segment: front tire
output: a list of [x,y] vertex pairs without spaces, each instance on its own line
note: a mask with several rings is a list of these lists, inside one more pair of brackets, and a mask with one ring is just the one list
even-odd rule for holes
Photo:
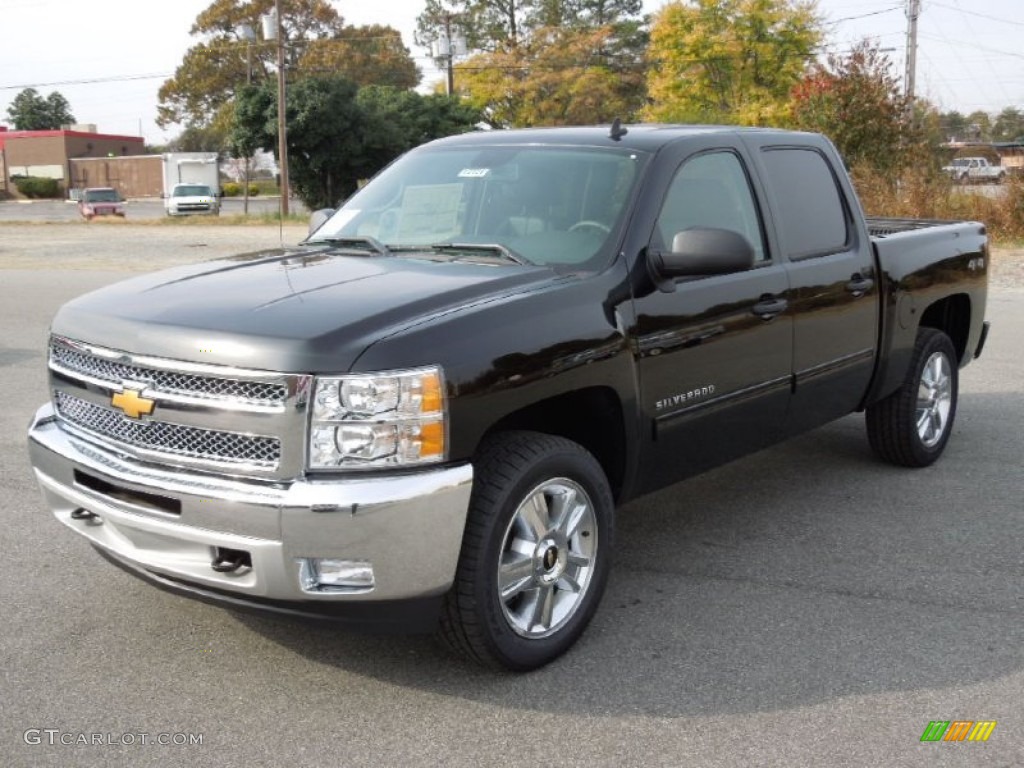
[[614,503],[606,477],[596,459],[581,446],[565,438],[532,432],[507,432],[490,437],[481,448],[475,464],[476,477],[455,582],[445,601],[440,630],[442,640],[456,651],[484,665],[524,672],[541,666],[560,656],[575,643],[596,611],[607,581],[614,528]]
[[949,337],[943,332],[929,328],[921,328],[918,333],[910,365],[903,386],[883,400],[867,408],[866,416],[869,442],[876,455],[890,463],[912,467],[927,467],[940,457],[950,436],[955,417],[958,397],[958,371],[956,351]]

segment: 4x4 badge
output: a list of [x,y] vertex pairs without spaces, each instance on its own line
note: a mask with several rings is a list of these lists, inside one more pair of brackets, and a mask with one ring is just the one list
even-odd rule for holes
[[127,389],[122,392],[114,394],[111,400],[111,405],[121,410],[128,417],[134,419],[138,419],[143,415],[147,415],[151,414],[156,403],[152,400],[141,397],[140,393],[133,390]]

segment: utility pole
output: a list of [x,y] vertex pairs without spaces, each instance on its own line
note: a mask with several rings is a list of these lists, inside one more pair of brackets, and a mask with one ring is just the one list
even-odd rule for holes
[[454,91],[454,48],[451,31],[451,26],[452,14],[445,14],[445,40],[447,47],[446,59],[447,63],[446,94],[450,97]]
[[[246,83],[251,86],[252,82],[252,58],[251,54],[252,44],[256,37],[255,31],[249,24],[241,24],[238,28],[238,34],[246,43]],[[246,216],[249,212],[250,174],[251,156],[244,158],[244,203],[243,212]]]
[[440,38],[432,43],[432,54],[436,61],[443,62],[446,72],[446,93],[450,98],[454,93],[454,56],[466,54],[466,44],[465,39],[459,32],[453,36],[453,21],[457,21],[459,15],[446,11],[443,16],[443,31]]
[[285,48],[283,18],[281,13],[280,0],[275,0],[274,11],[261,17],[265,40],[275,40],[277,44],[278,131],[279,137],[278,156],[281,202],[281,214],[282,218],[288,215],[288,193],[289,187],[286,126],[286,106]]
[[912,108],[912,103],[915,96],[917,40],[917,32],[918,20],[921,9],[921,0],[907,0],[907,12],[908,24],[906,54],[905,94],[908,104],[908,108]]
[[286,91],[284,32],[283,19],[280,6],[280,0],[275,0],[275,13],[277,26],[278,100],[278,119],[281,211],[282,219],[288,216],[289,210],[289,183],[286,130]]

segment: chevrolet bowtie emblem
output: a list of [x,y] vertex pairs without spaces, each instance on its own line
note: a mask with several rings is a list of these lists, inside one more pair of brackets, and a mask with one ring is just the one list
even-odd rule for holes
[[140,393],[133,390],[127,389],[120,393],[114,394],[111,400],[111,405],[123,411],[126,416],[133,419],[138,419],[143,415],[148,415],[152,413],[155,405],[154,401],[141,397]]

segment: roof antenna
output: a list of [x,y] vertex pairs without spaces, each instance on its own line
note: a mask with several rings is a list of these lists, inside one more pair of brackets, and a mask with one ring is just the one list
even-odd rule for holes
[[628,129],[621,126],[621,118],[617,117],[612,122],[609,136],[613,140],[618,141],[628,133]]

